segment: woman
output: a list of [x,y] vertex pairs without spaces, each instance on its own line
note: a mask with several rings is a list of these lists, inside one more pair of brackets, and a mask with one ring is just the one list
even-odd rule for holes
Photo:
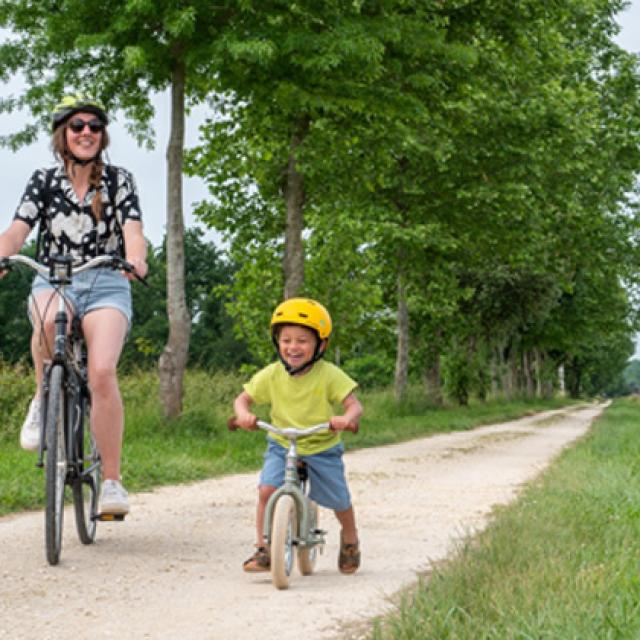
[[[39,169],[32,175],[11,225],[0,237],[0,256],[8,256],[19,252],[32,229],[38,224],[38,260],[46,264],[50,255],[59,253],[72,255],[77,266],[97,255],[116,252],[132,264],[138,277],[147,275],[146,248],[136,187],[132,176],[123,168],[106,165],[101,157],[109,142],[107,130],[108,118],[104,108],[94,100],[78,95],[64,97],[54,111],[52,121],[52,148],[59,165],[49,170]],[[101,514],[125,514],[129,512],[128,495],[121,483],[120,470],[124,414],[116,373],[117,365],[132,317],[129,276],[107,269],[93,269],[76,276],[68,292],[74,314],[80,315],[88,352],[88,377],[92,395],[91,424],[102,459],[103,480],[99,508]],[[56,292],[37,275],[34,280],[29,311],[33,327],[31,347],[36,376],[37,389],[21,431],[20,442],[24,449],[37,450],[39,443],[39,420],[43,364],[50,357],[56,309]]]

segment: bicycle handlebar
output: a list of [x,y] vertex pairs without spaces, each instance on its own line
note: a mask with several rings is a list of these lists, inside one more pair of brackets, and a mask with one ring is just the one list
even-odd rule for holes
[[[293,427],[280,428],[263,421],[256,419],[255,423],[255,427],[275,434],[283,436],[289,439],[295,439],[308,436],[326,430],[333,430],[330,422],[321,423],[304,429]],[[236,421],[236,417],[232,416],[228,421],[228,430],[235,431],[240,428]],[[350,429],[345,429],[357,434],[359,427],[357,423],[352,423]]]
[[[71,268],[71,275],[73,276],[88,270],[102,265],[109,266],[114,269],[120,269],[132,274],[141,282],[148,287],[148,282],[136,273],[134,267],[128,262],[119,256],[107,255],[101,255],[93,258],[84,264]],[[15,263],[21,263],[27,266],[49,281],[51,272],[49,267],[40,263],[29,257],[21,254],[16,255],[0,258],[0,272],[6,270],[10,270]],[[52,261],[56,262],[56,258],[64,257],[65,256],[53,256]]]

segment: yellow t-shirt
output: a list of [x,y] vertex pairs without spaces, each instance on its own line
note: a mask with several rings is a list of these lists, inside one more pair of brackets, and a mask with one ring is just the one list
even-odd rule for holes
[[[314,364],[309,372],[301,376],[292,376],[287,373],[281,362],[275,362],[256,373],[248,383],[244,385],[244,389],[256,404],[269,404],[271,408],[271,421],[274,426],[305,428],[328,421],[335,415],[342,413],[341,403],[357,386],[356,382],[336,366],[321,359]],[[298,441],[298,452],[302,455],[311,455],[333,447],[340,442],[340,434],[330,431],[318,433]],[[269,436],[288,449],[289,443],[285,437],[270,434]]]

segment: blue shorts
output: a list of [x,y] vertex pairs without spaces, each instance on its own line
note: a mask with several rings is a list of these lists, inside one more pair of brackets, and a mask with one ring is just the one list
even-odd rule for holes
[[[105,268],[94,268],[74,276],[72,285],[66,288],[65,296],[73,308],[73,313],[79,317],[83,317],[91,311],[102,308],[114,308],[122,312],[130,327],[132,318],[132,307],[130,285],[129,280],[118,271]],[[53,291],[53,287],[41,275],[36,275],[33,282],[31,292],[33,296],[48,291]],[[30,319],[33,312],[30,308]],[[43,314],[42,308],[39,313]]]
[[[322,507],[342,512],[351,506],[351,497],[346,481],[343,460],[344,445],[340,443],[320,453],[298,457],[307,463],[310,490],[309,497]],[[260,476],[260,485],[280,486],[284,483],[287,449],[267,437],[268,446],[264,456],[264,463]]]

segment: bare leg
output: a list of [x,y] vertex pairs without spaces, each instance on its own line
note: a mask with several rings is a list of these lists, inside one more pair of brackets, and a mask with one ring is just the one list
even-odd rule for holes
[[356,544],[358,541],[358,535],[355,520],[355,514],[352,506],[343,511],[334,511],[335,514],[342,527],[342,541],[346,544]]
[[88,351],[89,384],[92,396],[91,419],[92,430],[95,436],[102,460],[102,468],[103,478],[120,481],[120,467],[124,422],[124,411],[116,373],[117,365],[127,332],[128,325],[126,317],[118,310],[113,308],[104,308],[89,312],[83,319],[83,329]]
[[267,503],[271,495],[276,491],[276,487],[269,485],[260,485],[258,492],[258,500],[256,516],[256,534],[257,546],[265,546],[264,531],[264,527],[265,511]]
[[[31,303],[31,313],[33,324],[33,331],[31,339],[31,350],[37,387],[36,395],[40,397],[42,384],[44,363],[51,360],[55,333],[55,318],[58,308],[58,294],[50,290],[39,293]],[[67,312],[70,326],[73,315],[71,308],[67,306]]]

